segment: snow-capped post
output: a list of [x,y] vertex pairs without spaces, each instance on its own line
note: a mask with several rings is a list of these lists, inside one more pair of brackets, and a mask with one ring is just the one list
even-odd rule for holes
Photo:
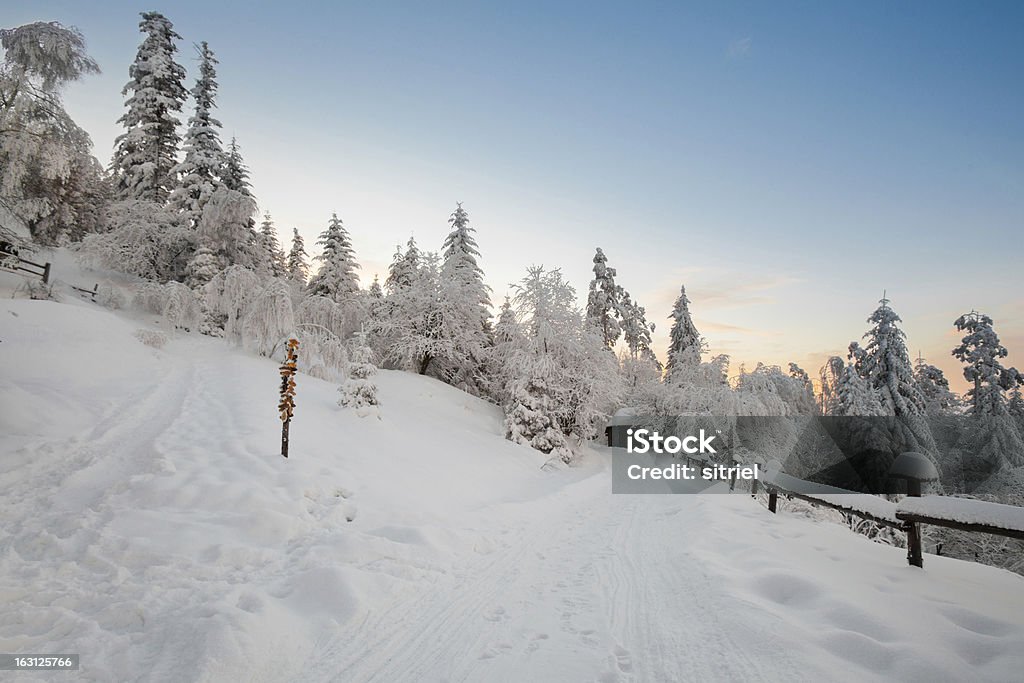
[[[906,480],[907,486],[907,495],[911,497],[921,497],[922,487],[923,482],[939,481],[939,474],[934,464],[924,454],[913,452],[903,452],[893,462],[888,473],[890,478]],[[907,534],[908,562],[911,566],[923,567],[923,557],[921,540],[920,525],[916,522],[907,522],[906,530]]]
[[294,380],[297,364],[297,348],[299,344],[298,339],[292,338],[287,341],[287,356],[284,362],[280,367],[281,383],[279,409],[282,422],[282,432],[281,453],[283,457],[288,458],[289,436],[289,428],[295,405],[294,398],[296,385]]

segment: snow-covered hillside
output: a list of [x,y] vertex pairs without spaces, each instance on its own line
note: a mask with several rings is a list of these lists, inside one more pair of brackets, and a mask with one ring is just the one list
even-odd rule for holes
[[[381,420],[337,407],[336,385],[299,375],[290,460],[280,458],[276,363],[240,352],[217,340],[184,334],[155,349],[139,340],[148,322],[79,302],[7,300],[0,303],[0,492],[0,652],[80,653],[82,681],[360,681],[1017,680],[1024,669],[1024,577],[987,567],[929,555],[924,571],[906,565],[903,550],[877,545],[838,526],[768,513],[746,494],[612,496],[607,453],[598,447],[575,469],[543,470],[544,455],[503,440],[500,410],[432,379],[385,370],[378,375]],[[37,680],[71,680],[56,672]]]

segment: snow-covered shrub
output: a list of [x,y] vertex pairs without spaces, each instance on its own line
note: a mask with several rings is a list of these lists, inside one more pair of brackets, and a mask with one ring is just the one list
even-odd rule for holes
[[189,331],[197,329],[202,318],[199,301],[194,290],[178,282],[169,282],[164,287],[164,302],[162,314],[169,324],[175,328]]
[[95,296],[95,300],[99,305],[112,310],[121,310],[126,304],[126,298],[119,288],[109,285],[103,284],[98,287]]
[[376,373],[377,369],[374,363],[373,353],[366,340],[365,334],[360,334],[356,345],[352,353],[352,361],[349,367],[349,378],[337,389],[341,394],[339,405],[356,409],[358,414],[362,417],[373,414],[379,416],[379,404],[376,385],[372,378]]
[[208,316],[203,325],[214,325],[223,330],[224,336],[239,343],[242,339],[241,323],[250,304],[262,289],[262,283],[256,274],[243,266],[233,265],[220,272],[203,287],[203,303]]
[[17,288],[16,293],[21,293],[33,300],[45,300],[60,301],[55,289],[53,283],[44,283],[40,280],[27,280]]
[[299,323],[296,327],[302,350],[299,359],[298,367],[299,371],[310,376],[329,381],[339,381],[345,376],[348,365],[348,354],[343,343],[339,338],[322,327]]
[[135,331],[134,336],[145,345],[156,349],[160,349],[164,347],[168,340],[167,336],[163,331],[141,328]]
[[166,294],[164,288],[160,284],[153,282],[146,282],[136,288],[132,301],[132,306],[136,309],[145,312],[155,314],[162,314],[164,309]]
[[182,225],[180,217],[159,203],[131,200],[114,203],[109,207],[106,218],[107,232],[88,236],[83,241],[80,257],[85,264],[113,269],[159,282],[183,279],[189,258],[195,248],[193,232]]
[[272,279],[248,306],[242,321],[241,332],[245,345],[263,356],[273,356],[276,349],[282,346],[295,331],[295,322],[288,285],[281,279]]
[[222,268],[239,265],[253,268],[261,260],[255,232],[249,226],[257,208],[252,197],[237,191],[222,187],[214,191],[203,208],[196,232],[199,243],[208,248],[217,259]]

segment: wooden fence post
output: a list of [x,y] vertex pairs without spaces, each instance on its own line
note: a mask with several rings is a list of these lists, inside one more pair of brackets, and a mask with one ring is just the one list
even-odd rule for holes
[[49,280],[51,267],[51,263],[47,262],[44,266],[42,277],[42,281],[44,284],[48,284]]
[[777,507],[778,494],[776,488],[770,488],[769,491],[769,495],[768,508],[771,513],[776,513]]

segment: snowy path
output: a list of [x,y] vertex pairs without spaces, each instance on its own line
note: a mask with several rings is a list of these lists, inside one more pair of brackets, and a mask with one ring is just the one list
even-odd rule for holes
[[559,494],[562,502],[556,513],[503,535],[500,549],[475,564],[457,569],[429,586],[413,586],[386,611],[365,616],[313,653],[309,667],[294,680],[317,681],[495,681],[550,680],[573,681],[737,680],[777,680],[776,671],[762,673],[750,647],[735,636],[745,630],[733,597],[719,593],[706,567],[680,547],[665,543],[665,538],[682,539],[685,535],[671,530],[681,526],[698,498],[689,496],[609,496],[607,478],[596,475]]

